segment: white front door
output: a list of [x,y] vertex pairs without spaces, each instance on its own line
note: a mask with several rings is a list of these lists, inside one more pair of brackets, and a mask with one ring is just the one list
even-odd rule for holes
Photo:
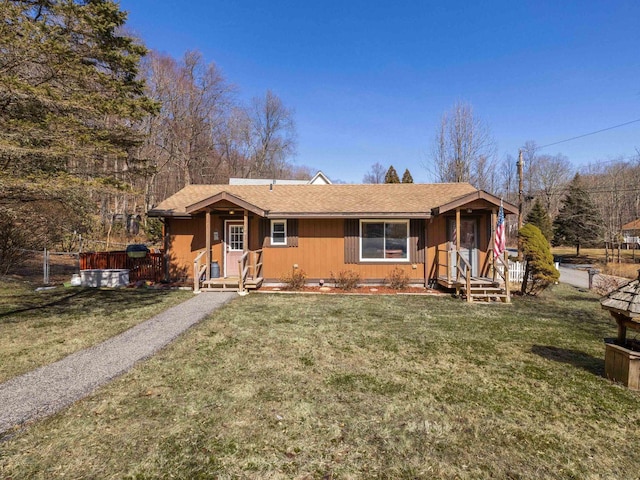
[[241,258],[244,251],[244,227],[243,222],[231,221],[227,220],[225,223],[225,250],[224,273],[225,277],[232,277],[239,276],[238,262]]

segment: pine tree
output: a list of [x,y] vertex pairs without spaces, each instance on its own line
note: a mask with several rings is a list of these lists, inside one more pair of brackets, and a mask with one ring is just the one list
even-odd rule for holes
[[400,183],[400,180],[396,171],[392,164],[387,171],[386,175],[385,176],[385,183],[391,184],[392,183]]
[[84,175],[91,174],[117,159],[126,159],[129,151],[142,140],[132,131],[131,124],[154,110],[156,105],[143,95],[143,84],[138,78],[138,62],[147,50],[129,37],[119,35],[117,30],[125,24],[126,13],[119,10],[118,4],[111,0],[14,0],[2,2],[0,22],[6,27],[0,30],[0,104],[4,105],[0,118],[0,150],[3,166],[14,173],[69,170]]
[[414,183],[413,177],[412,176],[408,169],[405,169],[405,171],[402,178],[402,183]]
[[563,200],[558,215],[553,223],[554,232],[553,245],[576,245],[576,255],[579,256],[581,246],[591,244],[601,239],[603,230],[602,222],[597,209],[586,191],[582,187],[580,177],[577,173],[569,186],[569,191]]
[[531,223],[523,226],[519,232],[519,238],[526,266],[521,289],[522,293],[535,295],[554,283],[559,279],[559,273],[553,263],[553,257],[550,250],[549,242],[544,236],[539,228]]
[[534,225],[539,228],[546,239],[550,242],[553,237],[553,229],[551,221],[547,212],[539,199],[536,199],[532,208],[525,219],[525,223]]
[[127,181],[142,164],[131,154],[143,139],[134,129],[136,122],[156,110],[156,104],[143,95],[144,85],[138,75],[138,63],[147,50],[134,40],[119,33],[126,20],[126,15],[115,0],[3,0],[0,4],[0,175],[0,204],[3,218],[20,218],[19,228],[31,230],[19,237],[44,242],[55,241],[46,237],[54,228],[79,231],[87,225],[95,208],[86,192],[107,189],[130,190]]

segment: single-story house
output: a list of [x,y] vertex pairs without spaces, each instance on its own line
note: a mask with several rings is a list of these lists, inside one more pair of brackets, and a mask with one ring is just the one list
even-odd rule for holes
[[[427,285],[438,284],[452,288],[464,283],[464,276],[496,279],[496,259],[493,253],[495,226],[501,199],[466,183],[416,184],[364,184],[284,185],[276,183],[267,185],[190,185],[163,201],[148,213],[163,220],[165,232],[165,249],[171,277],[195,280],[195,288],[199,288],[202,277],[206,287],[231,286],[233,281],[244,280],[244,286],[259,287],[262,282],[277,282],[294,269],[303,269],[310,283],[329,280],[332,275],[347,270],[355,271],[364,283],[382,283],[394,268],[402,269],[414,284]],[[517,206],[504,202],[504,214],[518,214]]]

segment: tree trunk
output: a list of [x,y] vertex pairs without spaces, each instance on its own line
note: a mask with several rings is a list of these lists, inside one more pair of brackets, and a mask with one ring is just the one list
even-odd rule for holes
[[528,284],[529,270],[529,263],[524,260],[522,260],[526,262],[525,265],[525,270],[522,282],[521,289],[521,293],[526,295],[527,291]]

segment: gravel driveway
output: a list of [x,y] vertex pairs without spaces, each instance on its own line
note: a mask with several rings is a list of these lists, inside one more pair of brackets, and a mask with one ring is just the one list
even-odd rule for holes
[[137,362],[150,356],[173,340],[179,335],[215,310],[235,297],[236,293],[212,293],[206,292],[198,295],[104,342],[84,350],[79,351],[59,361],[14,378],[0,385],[0,434],[34,419],[50,415],[91,393],[95,389],[128,370]]

